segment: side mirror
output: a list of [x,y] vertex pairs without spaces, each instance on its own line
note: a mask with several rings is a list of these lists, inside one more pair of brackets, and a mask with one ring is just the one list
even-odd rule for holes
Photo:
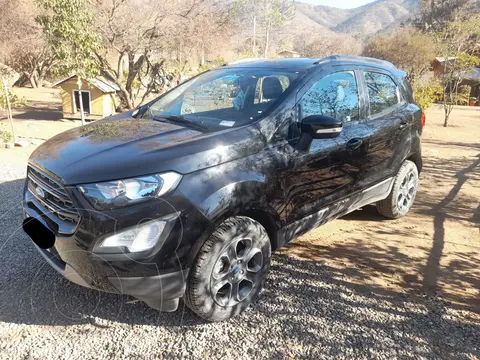
[[132,115],[130,115],[134,118],[136,118],[138,114],[139,114],[142,109],[142,107],[138,106],[140,107],[138,107],[132,111]]
[[342,121],[337,119],[326,116],[320,115],[312,115],[305,118],[301,121],[301,127],[302,133],[305,133],[311,136],[312,139],[317,139],[332,138],[336,137],[341,133],[343,125]]

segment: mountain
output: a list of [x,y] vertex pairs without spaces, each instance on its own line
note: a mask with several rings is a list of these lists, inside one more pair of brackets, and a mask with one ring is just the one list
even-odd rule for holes
[[319,5],[317,6],[299,2],[296,3],[296,13],[295,18],[291,23],[305,25],[305,18],[316,25],[317,29],[322,31],[329,30],[336,33],[344,33],[353,35],[359,38],[365,38],[375,34],[381,31],[388,31],[398,26],[412,17],[420,11],[420,0],[378,0],[371,3],[352,9],[340,9],[332,7]]

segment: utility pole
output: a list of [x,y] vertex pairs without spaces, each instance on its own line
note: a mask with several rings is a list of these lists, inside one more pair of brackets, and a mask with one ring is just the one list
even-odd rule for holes
[[81,121],[82,125],[84,125],[86,124],[85,119],[84,109],[83,105],[82,90],[81,92],[82,87],[82,83],[83,83],[82,79],[78,76],[77,77],[77,83],[79,90],[79,101],[81,117]]
[[17,140],[14,128],[10,100],[9,96],[9,92],[8,87],[5,81],[1,81],[3,82],[6,99],[7,105],[8,118],[11,129],[12,134],[14,142],[15,144],[17,141]]

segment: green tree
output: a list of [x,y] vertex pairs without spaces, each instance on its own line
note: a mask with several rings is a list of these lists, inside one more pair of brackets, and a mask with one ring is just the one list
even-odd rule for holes
[[[99,70],[98,63],[94,56],[95,52],[100,46],[100,38],[93,26],[93,21],[94,17],[89,8],[90,0],[37,0],[39,5],[45,10],[45,13],[36,17],[36,21],[42,26],[45,35],[55,58],[58,62],[56,67],[59,72],[66,75],[76,74],[79,78],[79,90],[81,90],[82,84],[81,79],[86,79],[97,76]],[[85,122],[83,108],[82,97],[80,96],[80,109],[83,125]]]
[[480,64],[480,59],[473,55],[468,54],[464,52],[460,52],[456,53],[451,53],[444,65],[445,72],[443,73],[441,77],[443,88],[443,103],[445,116],[444,123],[444,127],[448,126],[450,115],[454,108],[454,106],[458,104],[459,100],[465,98],[465,94],[460,91],[460,85],[463,80],[463,75],[467,73],[473,66]]
[[84,78],[98,74],[98,64],[94,56],[95,52],[100,46],[100,38],[93,26],[93,15],[89,8],[90,0],[37,0],[46,13],[36,17],[36,21],[41,25],[55,57],[59,62],[57,66],[58,71],[66,75],[74,73]]
[[443,88],[443,102],[445,117],[443,126],[447,127],[451,113],[458,102],[459,91],[459,87],[463,80],[463,76],[473,67],[480,64],[480,59],[475,55],[479,48],[480,30],[480,14],[473,14],[466,19],[461,21],[453,21],[446,24],[441,31],[436,34],[441,53],[445,60],[444,65],[444,72],[441,76]]

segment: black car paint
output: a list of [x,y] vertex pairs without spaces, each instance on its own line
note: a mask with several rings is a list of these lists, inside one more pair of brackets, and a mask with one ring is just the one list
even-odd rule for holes
[[[265,225],[275,248],[291,240],[298,232],[288,235],[285,229],[328,206],[332,207],[327,217],[340,215],[351,203],[350,198],[366,188],[395,175],[404,160],[411,157],[421,168],[420,134],[420,109],[408,99],[391,112],[374,118],[368,116],[368,99],[361,71],[365,69],[385,72],[391,75],[404,92],[409,94],[403,83],[404,73],[394,69],[353,61],[316,65],[312,59],[287,59],[280,61],[262,61],[234,66],[283,67],[298,69],[301,75],[294,89],[283,97],[281,104],[260,120],[245,126],[211,133],[194,130],[174,124],[141,118],[146,109],[140,108],[135,119],[132,111],[57,135],[38,148],[29,159],[31,164],[64,183],[81,216],[77,231],[69,237],[56,234],[55,248],[63,262],[73,267],[91,287],[106,291],[118,291],[107,278],[116,277],[146,277],[188,269],[203,242],[218,224],[230,216],[238,214],[250,216]],[[344,124],[341,135],[330,139],[313,139],[308,149],[298,148],[299,133],[295,126],[300,121],[297,103],[314,80],[333,72],[342,70],[355,71],[359,89],[360,119]],[[165,172],[174,170],[184,176],[175,190],[161,198],[121,209],[102,212],[95,211],[78,190],[77,185]],[[135,226],[144,219],[168,217],[176,214],[170,231],[162,247],[156,253],[95,255],[93,247],[109,234]],[[48,227],[43,215],[36,213],[24,203],[27,212]],[[302,232],[310,229],[308,224]]]

